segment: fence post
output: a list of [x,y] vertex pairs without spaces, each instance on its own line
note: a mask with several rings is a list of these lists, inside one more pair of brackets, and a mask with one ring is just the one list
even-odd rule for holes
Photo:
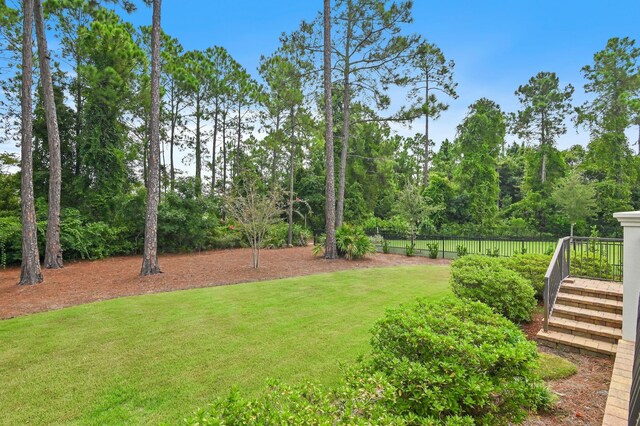
[[444,260],[445,256],[445,239],[446,238],[442,237],[442,257]]
[[635,342],[638,313],[638,302],[640,295],[640,262],[637,261],[640,257],[640,211],[634,211],[630,212],[619,212],[612,215],[617,219],[623,227],[624,231],[623,252],[623,312],[622,339]]

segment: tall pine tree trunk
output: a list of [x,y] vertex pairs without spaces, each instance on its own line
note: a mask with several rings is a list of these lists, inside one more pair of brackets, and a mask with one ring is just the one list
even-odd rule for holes
[[75,134],[75,162],[74,175],[76,178],[80,176],[82,162],[80,144],[80,140],[83,127],[83,111],[82,88],[80,77],[80,55],[76,50],[75,58],[76,64],[75,63],[76,80],[75,95],[76,111]]
[[152,35],[151,94],[150,117],[149,121],[150,139],[148,166],[148,179],[145,235],[143,259],[141,275],[153,275],[161,272],[158,262],[157,251],[157,229],[158,223],[157,218],[158,214],[160,173],[159,167],[160,145],[160,123],[159,119],[160,111],[160,91],[159,87],[160,75],[160,36],[161,0],[153,0]]
[[293,246],[293,213],[294,191],[294,170],[295,148],[295,133],[294,108],[292,107],[290,112],[291,118],[291,131],[289,169],[289,195],[288,218],[288,246],[291,247]]
[[50,64],[45,30],[43,10],[40,0],[34,0],[34,13],[39,61],[41,77],[40,79],[43,91],[43,100],[45,112],[49,153],[49,200],[44,265],[47,269],[57,269],[63,267],[62,247],[60,241],[61,183],[61,163],[60,140]]
[[238,106],[237,136],[236,147],[236,151],[233,166],[233,178],[235,182],[236,176],[240,174],[240,160],[241,156],[240,152],[241,142],[241,105],[239,101]]
[[[271,184],[272,188],[276,188],[277,178],[277,163],[278,157],[277,146],[274,144],[272,155],[271,176]],[[278,135],[280,126],[280,117],[279,114],[276,118],[276,125],[275,134]]]
[[223,160],[223,181],[222,190],[223,194],[226,194],[227,182],[227,154],[226,131],[226,112],[223,112],[222,117],[222,138]]
[[212,148],[211,171],[212,175],[211,180],[211,195],[215,194],[216,174],[216,150],[218,127],[218,117],[219,113],[218,100],[216,102],[213,121],[214,121]]
[[325,246],[325,258],[334,260],[337,256],[336,241],[335,213],[336,215],[335,200],[334,153],[333,130],[332,80],[331,41],[331,0],[324,0],[324,15],[323,19],[324,27],[323,77],[324,87],[325,117],[325,152],[326,172],[325,195],[325,233],[326,237]]
[[39,256],[37,240],[37,228],[33,187],[32,130],[32,79],[33,57],[32,45],[33,19],[33,0],[23,0],[23,13],[24,17],[23,30],[22,63],[21,114],[22,137],[21,144],[21,208],[22,230],[22,253],[20,285],[26,285],[35,284],[43,281],[39,260]]
[[427,110],[425,113],[425,138],[424,143],[423,166],[423,187],[426,188],[428,184],[429,174],[429,155],[430,151],[429,132],[429,79],[428,72],[425,81],[425,101],[427,106]]
[[350,132],[350,47],[352,31],[351,14],[352,16],[352,5],[350,0],[348,0],[348,14],[345,47],[343,82],[343,124],[342,147],[340,159],[338,197],[336,211],[336,228],[341,227],[343,223],[345,198],[346,175],[347,161]]
[[200,95],[198,94],[196,101],[196,133],[195,156],[196,165],[195,174],[195,193],[196,197],[200,197],[202,192],[201,167],[201,128],[200,124],[201,116],[201,104]]
[[170,133],[170,188],[172,192],[174,191],[175,183],[174,155],[175,137],[175,132],[177,117],[176,119],[177,111],[177,107],[176,105],[175,115],[172,114]]

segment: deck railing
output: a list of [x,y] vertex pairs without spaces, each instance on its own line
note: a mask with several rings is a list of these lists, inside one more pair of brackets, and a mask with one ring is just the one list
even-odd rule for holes
[[568,276],[603,280],[622,281],[623,273],[623,240],[614,238],[576,237],[566,237],[559,239],[551,261],[544,278],[544,330],[548,332],[548,324],[561,284]]

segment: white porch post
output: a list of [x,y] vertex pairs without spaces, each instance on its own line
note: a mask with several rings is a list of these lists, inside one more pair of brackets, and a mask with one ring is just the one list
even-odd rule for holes
[[632,211],[630,212],[618,212],[613,215],[620,222],[624,229],[623,280],[623,312],[622,339],[630,341],[636,341],[636,329],[638,317],[638,304],[640,293],[640,211]]

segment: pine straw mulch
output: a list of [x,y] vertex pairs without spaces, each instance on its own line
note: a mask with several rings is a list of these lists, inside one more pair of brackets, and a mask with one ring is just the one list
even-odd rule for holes
[[[600,426],[602,423],[613,366],[613,360],[566,352],[548,348],[538,345],[540,351],[554,354],[562,357],[574,363],[578,369],[576,374],[564,379],[548,381],[546,385],[558,396],[558,401],[552,412],[539,415],[532,415],[524,424],[525,426],[558,425]],[[530,339],[534,339],[536,334],[542,327],[543,317],[542,313],[535,313],[533,322],[522,326],[523,330]]]
[[356,261],[348,261],[343,259],[329,260],[313,256],[311,247],[294,247],[294,248],[263,250],[261,256],[261,267],[256,270],[251,265],[251,249],[234,249],[209,251],[197,253],[161,255],[158,260],[163,273],[155,276],[143,277],[139,276],[142,260],[141,256],[125,256],[92,261],[67,262],[64,268],[59,270],[43,270],[45,282],[32,286],[18,286],[20,268],[16,267],[0,271],[0,319],[8,318],[102,300],[135,295],[275,279],[351,269],[409,265],[448,264],[448,260],[439,259],[433,260],[422,257],[375,254]]

